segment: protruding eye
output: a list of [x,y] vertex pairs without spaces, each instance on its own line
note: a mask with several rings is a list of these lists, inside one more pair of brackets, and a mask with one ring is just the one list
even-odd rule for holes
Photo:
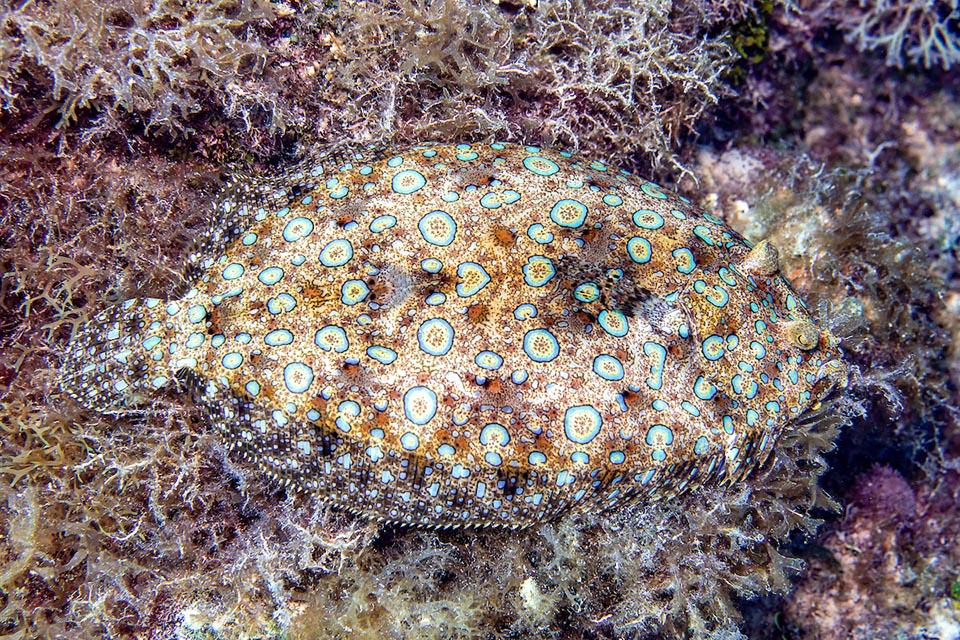
[[804,350],[811,350],[816,349],[819,343],[820,333],[819,329],[811,322],[805,321],[793,321],[784,324],[785,335],[790,344]]
[[777,249],[768,239],[764,239],[755,245],[750,251],[741,265],[742,270],[760,277],[769,277],[775,274],[779,269],[779,254]]

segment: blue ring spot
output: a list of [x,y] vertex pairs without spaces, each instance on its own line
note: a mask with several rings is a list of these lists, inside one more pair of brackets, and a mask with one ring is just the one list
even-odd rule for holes
[[241,366],[243,362],[243,356],[239,353],[235,352],[231,352],[222,357],[222,364],[226,369],[234,370]]
[[301,362],[292,362],[285,366],[283,374],[285,385],[290,392],[296,394],[303,393],[309,388],[313,381],[314,375],[313,369]]
[[433,245],[444,247],[448,246],[454,241],[457,230],[457,225],[453,218],[446,212],[439,210],[435,210],[424,215],[418,222],[418,228],[424,240]]
[[690,274],[696,267],[696,262],[691,250],[687,248],[678,248],[673,251],[672,254],[678,260],[677,271],[684,274]]
[[342,266],[351,260],[354,254],[353,246],[348,240],[342,239],[337,239],[327,244],[321,252],[319,256],[320,261],[324,266],[333,268]]
[[403,401],[404,412],[407,419],[417,425],[426,425],[436,414],[438,406],[436,393],[427,387],[421,386],[416,386],[411,388],[404,394]]
[[546,455],[539,451],[532,451],[528,456],[528,460],[531,465],[544,464],[547,460]]
[[245,389],[251,396],[255,397],[259,395],[261,388],[260,383],[254,380],[250,380],[245,385]]
[[484,288],[490,281],[490,277],[480,264],[472,262],[465,262],[458,265],[457,272],[457,276],[464,280],[456,285],[456,291],[459,297],[469,297],[474,295]]
[[702,352],[705,358],[711,361],[719,360],[725,353],[723,338],[717,335],[711,335],[704,340],[702,344]]
[[697,397],[702,400],[711,400],[717,392],[716,386],[705,379],[704,375],[700,375],[696,380],[694,384],[694,392]]
[[717,217],[709,213],[703,213],[702,217],[710,222],[715,225],[723,225],[723,221]]
[[709,449],[709,442],[706,436],[702,436],[696,441],[694,449],[694,453],[698,455],[702,455],[706,453]]
[[426,179],[420,172],[411,169],[399,172],[392,178],[392,188],[394,192],[405,195],[413,193],[424,187],[426,183]]
[[233,280],[238,278],[242,276],[246,269],[241,265],[237,263],[232,263],[225,268],[222,273],[222,277],[227,280]]
[[408,451],[414,451],[419,448],[420,444],[419,436],[411,432],[406,432],[401,436],[400,441],[402,448]]
[[589,282],[580,285],[574,289],[574,296],[579,302],[590,303],[596,301],[599,297],[600,294],[598,285],[593,282]]
[[539,244],[548,244],[553,241],[554,237],[553,233],[546,231],[542,224],[538,223],[534,223],[529,226],[527,230],[527,236]]
[[478,366],[486,370],[494,371],[500,368],[503,363],[503,358],[494,352],[485,350],[477,354],[475,361]]
[[599,412],[593,407],[589,405],[580,405],[568,408],[565,413],[564,420],[564,433],[568,440],[577,444],[587,444],[599,434],[602,427],[602,418]]
[[524,337],[523,342],[523,350],[533,361],[542,363],[552,361],[558,356],[560,351],[557,339],[548,331],[544,329],[535,329],[527,332]]
[[614,194],[608,194],[603,197],[603,202],[609,206],[615,207],[621,205],[623,201],[620,197]]
[[439,260],[435,258],[428,258],[421,261],[421,266],[423,270],[429,273],[434,274],[438,273],[443,267],[443,263]]
[[515,384],[519,385],[524,383],[528,378],[529,376],[527,371],[522,369],[514,370],[511,374],[511,381]]
[[378,345],[370,346],[366,351],[367,355],[384,365],[392,364],[398,357],[396,352],[386,347]]
[[355,305],[361,302],[366,298],[370,291],[366,283],[361,280],[354,279],[345,281],[341,288],[341,302],[346,305],[351,306]]
[[250,232],[243,237],[241,241],[244,246],[250,246],[256,243],[258,236],[256,233]]
[[187,312],[187,318],[192,323],[199,323],[206,319],[207,315],[207,309],[202,305],[198,304],[190,307]]
[[454,329],[444,318],[434,318],[426,321],[420,325],[417,334],[418,342],[421,350],[433,356],[443,356],[447,354],[453,346],[454,336]]
[[627,243],[627,251],[630,259],[639,264],[644,264],[650,261],[652,254],[652,249],[651,244],[646,238],[638,237],[632,237]]
[[621,451],[614,451],[609,454],[609,459],[612,464],[622,464],[625,460],[625,454]]
[[[737,282],[736,280],[728,269],[722,266],[718,271],[718,275],[723,281],[725,283],[730,286],[736,286]],[[788,298],[788,309],[789,307],[789,296]]]
[[510,436],[508,430],[502,424],[496,423],[489,423],[483,427],[480,433],[480,441],[482,445],[487,446],[491,445],[506,446],[510,441]]
[[514,316],[517,320],[522,321],[537,317],[538,311],[536,307],[529,303],[523,303],[516,308],[513,313]]
[[643,344],[644,354],[655,359],[651,367],[651,376],[645,381],[650,389],[659,390],[662,386],[663,376],[667,352],[665,347],[658,343],[648,341]]
[[396,216],[388,215],[381,215],[374,219],[369,226],[370,231],[374,233],[380,233],[389,229],[395,226],[397,222]]
[[562,199],[555,204],[551,210],[550,217],[555,223],[562,227],[569,228],[577,228],[583,225],[588,211],[587,207],[579,201],[571,199]]
[[260,272],[258,279],[263,285],[271,286],[280,281],[284,275],[284,269],[277,267],[268,267]]
[[649,429],[646,435],[646,444],[660,448],[672,444],[674,439],[674,435],[671,429],[664,425],[660,424],[656,424]]
[[535,287],[539,287],[543,286],[553,278],[556,273],[556,271],[551,260],[544,256],[535,255],[528,257],[528,263],[523,266],[524,280],[529,286]]
[[556,163],[549,159],[538,156],[529,156],[523,160],[524,167],[536,174],[540,176],[547,177],[556,174],[561,169]]
[[648,230],[655,230],[661,228],[664,224],[664,220],[662,216],[655,211],[647,209],[640,209],[633,214],[633,222],[637,227]]
[[648,182],[640,186],[641,190],[647,195],[654,198],[661,199],[667,199],[667,195],[661,191],[659,186],[653,183]]
[[695,417],[699,417],[700,413],[699,409],[694,405],[688,401],[682,401],[681,404],[681,408],[689,414]]
[[456,452],[456,449],[450,444],[445,443],[440,445],[437,449],[437,451],[440,456],[447,457],[453,456]]
[[287,293],[282,293],[275,297],[268,300],[267,305],[268,311],[273,315],[291,311],[296,307],[297,303],[296,299],[291,295]]
[[724,415],[722,419],[722,423],[724,430],[728,435],[732,435],[734,432],[734,423],[732,417],[728,415]]
[[502,458],[499,453],[493,452],[487,452],[484,457],[485,461],[492,466],[500,466],[502,463]]
[[504,203],[504,199],[500,194],[493,192],[489,192],[480,199],[480,204],[485,208],[493,210],[501,207]]
[[298,217],[289,221],[286,225],[282,233],[284,240],[288,242],[295,242],[312,233],[315,224],[309,219],[304,217]]
[[290,344],[293,342],[294,338],[293,334],[288,330],[284,329],[278,329],[268,333],[264,338],[264,342],[269,346],[281,346]]
[[344,353],[349,347],[349,342],[346,333],[341,327],[333,325],[326,325],[317,331],[314,339],[315,345],[324,351],[329,352]]
[[713,285],[714,293],[709,293],[704,296],[710,303],[719,308],[725,307],[729,299],[729,295],[724,288],[718,285]]
[[617,381],[623,379],[624,375],[624,369],[621,362],[617,358],[604,354],[596,357],[593,362],[593,371],[602,378],[609,381]]
[[711,236],[711,230],[707,227],[702,225],[698,225],[694,227],[693,232],[696,236],[709,246],[714,246],[714,242]]
[[598,316],[598,323],[606,332],[615,337],[623,337],[628,333],[629,327],[627,318],[619,311],[602,310]]
[[428,296],[425,300],[426,304],[432,306],[437,306],[443,304],[446,300],[446,295],[440,292],[434,292]]

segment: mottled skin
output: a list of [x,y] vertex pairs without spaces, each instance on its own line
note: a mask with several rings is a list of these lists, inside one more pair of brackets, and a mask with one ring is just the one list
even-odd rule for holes
[[100,314],[81,329],[66,355],[62,388],[98,412],[139,404],[177,375],[189,381],[228,444],[277,477],[365,517],[420,526],[524,526],[570,509],[605,509],[633,496],[662,497],[702,483],[731,483],[764,461],[783,429],[846,379],[836,339],[813,324],[802,303],[778,271],[776,250],[766,242],[752,249],[731,228],[656,185],[567,154],[500,144],[420,147],[377,159],[329,157],[298,173],[259,181],[237,180],[217,199],[215,226],[191,260],[192,289],[178,301],[134,300]]

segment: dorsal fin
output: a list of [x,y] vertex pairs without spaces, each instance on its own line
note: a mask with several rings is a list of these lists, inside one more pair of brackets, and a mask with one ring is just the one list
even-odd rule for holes
[[392,146],[384,143],[365,145],[360,143],[344,142],[306,156],[291,168],[279,174],[256,176],[240,173],[233,175],[214,199],[210,227],[198,236],[188,257],[185,282],[191,282],[207,269],[224,251],[227,245],[259,221],[290,204],[346,165],[373,162],[384,157]]

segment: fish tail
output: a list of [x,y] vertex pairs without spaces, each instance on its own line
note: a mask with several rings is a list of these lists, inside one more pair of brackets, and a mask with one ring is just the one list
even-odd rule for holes
[[171,378],[169,355],[172,332],[171,318],[180,310],[176,304],[165,305],[157,298],[131,299],[103,310],[80,327],[67,348],[59,382],[61,390],[89,409],[99,412],[114,412],[136,407],[148,400],[150,392],[165,385]]

